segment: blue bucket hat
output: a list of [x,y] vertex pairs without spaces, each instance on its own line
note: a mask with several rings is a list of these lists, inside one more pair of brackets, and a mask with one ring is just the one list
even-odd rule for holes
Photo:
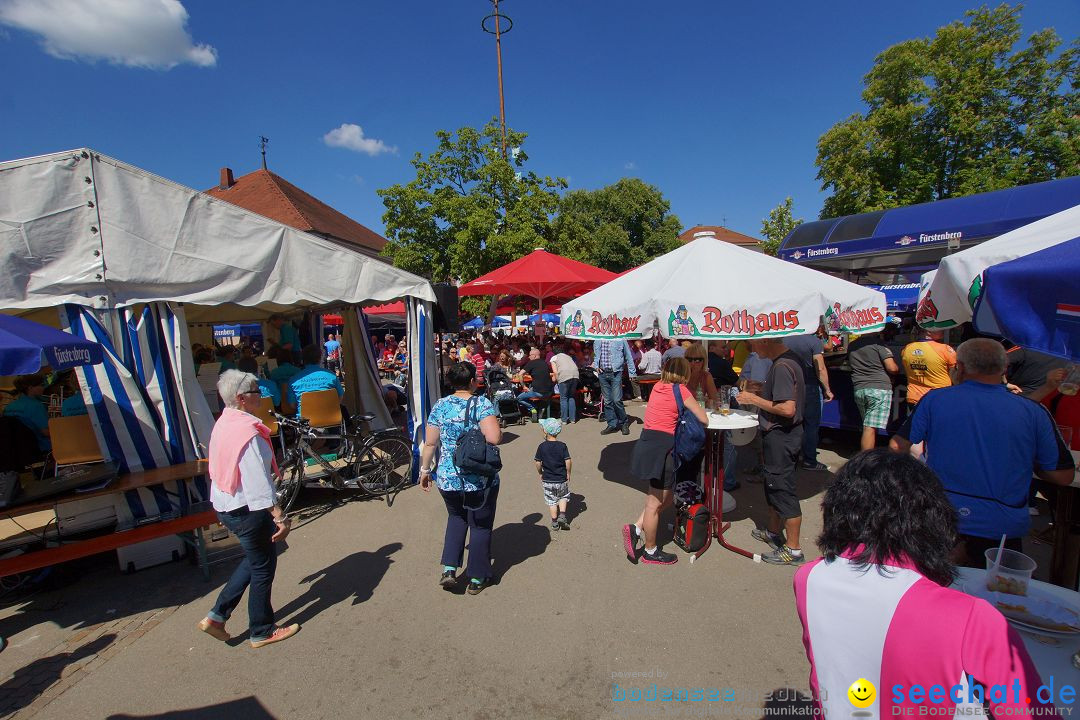
[[562,429],[562,424],[559,419],[551,418],[540,419],[539,423],[547,435],[558,436]]

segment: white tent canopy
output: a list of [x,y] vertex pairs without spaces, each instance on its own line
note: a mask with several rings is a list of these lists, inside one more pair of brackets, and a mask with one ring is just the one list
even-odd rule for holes
[[868,333],[883,328],[886,314],[885,294],[814,270],[727,243],[714,237],[700,237],[562,306],[562,327],[565,335],[580,338],[643,337],[650,335],[655,321],[665,337],[696,339],[745,339],[751,337],[778,337],[816,332],[822,315],[831,329]]
[[[210,314],[214,320],[251,319],[288,308],[386,302],[407,296],[434,302],[434,294],[426,280],[318,237],[304,233],[198,191],[177,184],[88,149],[0,163],[0,261],[6,272],[0,275],[0,308],[19,311],[71,303],[100,309],[167,300],[202,306],[222,306]],[[199,309],[189,308],[188,321],[201,321]]]
[[983,273],[988,268],[1076,238],[1080,226],[1080,204],[944,258],[935,272],[923,274],[917,321],[921,326],[931,328],[950,328],[972,320],[975,304],[981,294]]

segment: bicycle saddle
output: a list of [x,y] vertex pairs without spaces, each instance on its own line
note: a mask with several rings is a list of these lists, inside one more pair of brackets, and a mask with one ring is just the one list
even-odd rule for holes
[[355,422],[368,422],[376,418],[375,414],[371,413],[365,413],[353,415],[351,419]]

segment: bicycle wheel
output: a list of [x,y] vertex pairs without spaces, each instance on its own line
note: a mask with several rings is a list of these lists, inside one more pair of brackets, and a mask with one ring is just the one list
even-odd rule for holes
[[289,463],[281,468],[281,478],[275,482],[275,492],[277,504],[284,512],[288,512],[294,503],[305,483],[305,463],[301,456],[299,459]]
[[409,481],[413,457],[411,445],[403,435],[384,435],[376,438],[362,448],[355,465],[357,483],[364,491],[372,495],[382,495],[396,491]]

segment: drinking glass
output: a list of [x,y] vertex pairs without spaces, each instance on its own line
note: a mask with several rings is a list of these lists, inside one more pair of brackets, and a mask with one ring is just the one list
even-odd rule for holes
[[731,386],[725,385],[720,388],[719,401],[719,408],[721,415],[725,416],[730,415],[731,411],[730,407],[731,391]]

